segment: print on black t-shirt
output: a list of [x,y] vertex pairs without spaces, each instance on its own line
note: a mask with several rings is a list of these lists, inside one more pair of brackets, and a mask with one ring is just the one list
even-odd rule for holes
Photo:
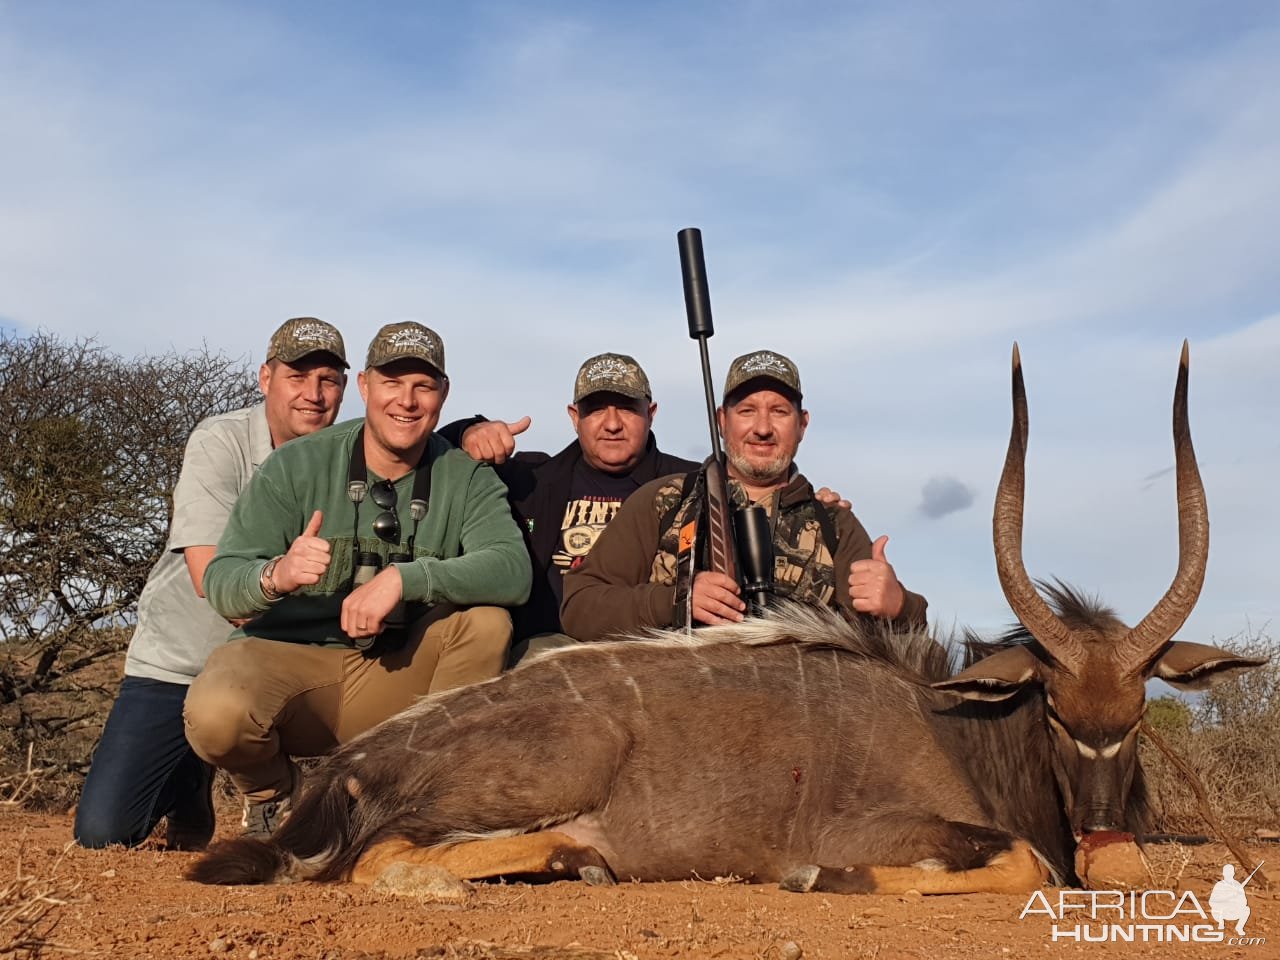
[[[574,472],[570,495],[560,525],[560,539],[550,561],[563,574],[581,564],[603,530],[617,513],[625,499],[638,488],[631,476],[617,476],[601,473],[580,462]],[[558,599],[562,599],[562,577],[549,577]]]

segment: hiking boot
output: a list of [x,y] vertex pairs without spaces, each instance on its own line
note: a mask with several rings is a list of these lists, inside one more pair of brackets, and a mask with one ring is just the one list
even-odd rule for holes
[[183,789],[174,806],[166,816],[166,847],[171,850],[197,851],[205,849],[213,835],[215,827],[215,816],[212,798],[213,780],[213,767],[200,762],[198,777]]
[[290,761],[289,768],[291,783],[289,791],[266,801],[255,801],[245,800],[242,821],[245,836],[264,840],[269,838],[287,819],[294,799],[301,787],[301,771]]
[[289,797],[281,799],[257,802],[245,801],[242,823],[245,837],[266,840],[279,828],[288,816],[291,805]]

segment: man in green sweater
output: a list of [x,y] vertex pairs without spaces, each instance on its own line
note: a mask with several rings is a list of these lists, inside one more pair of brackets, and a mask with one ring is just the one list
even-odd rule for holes
[[269,457],[238,500],[203,582],[208,600],[223,617],[248,621],[212,656],[188,693],[184,713],[187,737],[198,756],[229,771],[246,800],[245,827],[252,836],[270,834],[286,814],[301,777],[290,756],[320,755],[410,705],[418,697],[496,676],[503,666],[512,631],[506,607],[524,603],[530,591],[531,569],[521,537],[508,509],[505,488],[494,472],[434,434],[448,389],[442,341],[433,331],[414,322],[383,326],[372,342],[358,382],[367,416],[292,442]]

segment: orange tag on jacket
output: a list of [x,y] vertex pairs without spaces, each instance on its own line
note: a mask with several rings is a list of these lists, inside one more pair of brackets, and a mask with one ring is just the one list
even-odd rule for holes
[[680,529],[678,541],[678,550],[682,555],[692,549],[694,543],[696,528],[696,521],[691,521]]

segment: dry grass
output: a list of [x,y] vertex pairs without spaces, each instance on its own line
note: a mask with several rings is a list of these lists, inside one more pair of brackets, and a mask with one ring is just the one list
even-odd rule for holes
[[18,806],[28,809],[65,810],[76,802],[92,754],[119,686],[128,630],[98,631],[65,649],[51,671],[38,682],[32,673],[39,652],[31,648],[5,643],[0,659],[0,811]]
[[[1200,777],[1213,810],[1227,828],[1243,836],[1280,825],[1280,713],[1280,650],[1261,635],[1230,640],[1220,646],[1248,656],[1272,658],[1268,664],[1218,684],[1193,701],[1170,697],[1156,699],[1149,704],[1147,720]],[[1155,830],[1175,834],[1200,834],[1206,829],[1187,781],[1162,754],[1144,742],[1142,760],[1156,817]]]
[[47,771],[43,768],[33,768],[34,743],[28,743],[25,768],[15,771],[8,776],[0,777],[0,808],[20,808],[35,795],[41,778]]
[[1192,848],[1176,841],[1154,845],[1147,845],[1144,850],[1153,888],[1165,890],[1180,889],[1182,877],[1195,858]]
[[79,885],[56,875],[62,857],[53,864],[48,876],[38,877],[25,872],[22,860],[22,847],[20,843],[14,878],[0,888],[0,957],[33,958],[48,952],[70,952],[52,939],[61,908],[74,901]]

